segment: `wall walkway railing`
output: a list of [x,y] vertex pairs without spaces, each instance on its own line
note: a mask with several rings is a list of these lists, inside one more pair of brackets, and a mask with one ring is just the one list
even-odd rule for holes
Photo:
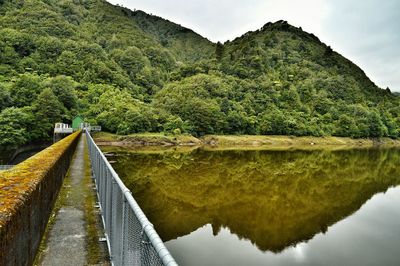
[[117,174],[93,140],[89,133],[86,132],[93,174],[95,181],[103,223],[105,231],[105,235],[111,259],[112,265],[164,265],[173,266],[177,265],[175,261],[167,249],[149,221],[131,194],[130,190],[125,186]]

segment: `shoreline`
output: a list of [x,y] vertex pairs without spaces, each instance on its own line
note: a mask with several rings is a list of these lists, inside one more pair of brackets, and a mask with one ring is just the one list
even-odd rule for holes
[[287,136],[265,135],[206,135],[200,138],[196,138],[190,135],[165,135],[161,133],[154,133],[136,134],[123,136],[104,132],[94,133],[94,139],[99,146],[131,147],[143,150],[153,150],[160,149],[192,147],[192,148],[201,147],[208,150],[250,149],[319,149],[323,148],[336,149],[361,148],[384,147],[400,147],[400,140],[387,138],[373,139],[355,139],[344,137],[305,137]]

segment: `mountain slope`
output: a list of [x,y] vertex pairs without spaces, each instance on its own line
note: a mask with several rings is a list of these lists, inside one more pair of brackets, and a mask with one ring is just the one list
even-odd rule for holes
[[[65,74],[70,75],[77,81],[111,83],[119,86],[132,88],[136,85],[144,87],[161,86],[166,79],[165,74],[175,68],[178,61],[183,64],[197,60],[209,58],[214,45],[200,36],[184,28],[170,22],[139,12],[131,12],[101,0],[73,1],[45,1],[31,0],[29,1],[5,1],[2,5],[0,13],[5,14],[1,19],[3,40],[10,43],[19,55],[11,60],[15,67],[9,69],[11,73],[23,72],[26,65],[41,74],[61,75]],[[152,84],[142,84],[138,75],[148,76],[152,75],[154,80]],[[161,32],[156,32],[145,25],[152,25],[156,20],[159,25],[157,29]],[[171,43],[164,49],[163,34]],[[76,69],[66,69],[63,66],[76,66]]]
[[132,12],[128,9],[123,9],[124,13],[126,13],[128,17],[132,18],[141,30],[151,35],[165,47],[173,53],[176,58],[183,62],[190,62],[192,63],[199,60],[210,59],[214,54],[214,44],[191,30],[159,17],[150,15],[140,10]]
[[[213,133],[224,134],[269,134],[366,137],[399,136],[400,120],[399,98],[375,86],[358,67],[319,41],[317,37],[281,21],[266,24],[262,29],[247,33],[231,42],[214,44],[191,30],[159,17],[113,5],[103,0],[2,0],[0,6],[0,123],[10,126],[0,128],[0,146],[17,145],[46,138],[51,131],[52,124],[57,121],[68,121],[77,113],[84,113],[90,122],[100,124],[106,130],[123,134],[138,132],[186,132],[196,135]],[[31,133],[26,129],[39,120],[44,122],[37,132]],[[60,107],[51,115],[42,108],[46,104]]]
[[[364,137],[399,136],[399,108],[398,101],[390,91],[378,88],[365,74],[361,69],[323,43],[315,36],[290,25],[284,21],[268,23],[260,30],[247,33],[231,42],[216,45],[216,62],[212,62],[205,67],[199,65],[190,74],[194,77],[188,77],[168,85],[155,96],[156,106],[181,117],[184,120],[191,120],[196,132],[206,133],[219,132],[239,134],[262,134],[311,135],[322,136],[326,135]],[[207,99],[207,104],[204,103],[202,114],[193,118],[193,105],[200,106],[203,98]],[[195,115],[201,112],[195,110]]]
[[[227,72],[236,73],[245,78],[254,78],[271,71],[278,71],[283,67],[288,75],[293,75],[293,80],[304,80],[306,73],[303,75],[294,75],[301,69],[305,69],[313,71],[315,76],[321,70],[326,71],[326,75],[352,79],[352,82],[357,83],[362,92],[371,96],[386,94],[372,82],[369,79],[362,70],[350,61],[333,51],[331,47],[325,45],[315,36],[290,25],[285,21],[279,21],[275,23],[268,23],[258,31],[249,33],[226,44],[224,48],[224,52],[223,65]],[[241,68],[246,68],[251,71],[243,73]],[[351,90],[343,92],[352,95]],[[245,53],[246,57],[240,57]],[[284,67],[290,66],[289,70]]]

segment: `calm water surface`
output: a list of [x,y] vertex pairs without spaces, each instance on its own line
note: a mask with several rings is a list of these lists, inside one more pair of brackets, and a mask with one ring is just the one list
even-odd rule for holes
[[104,151],[113,152],[109,157],[115,168],[138,202],[178,263],[182,265],[400,265],[400,149],[375,149],[328,151],[321,150],[309,151],[217,151],[196,150],[187,152],[168,151],[164,152],[143,152],[105,147]]
[[43,150],[45,148],[44,146],[42,147],[32,148],[32,149],[22,152],[21,152],[11,159],[12,155],[13,157],[14,152],[0,151],[0,165],[15,165],[20,163],[31,157],[36,154]]

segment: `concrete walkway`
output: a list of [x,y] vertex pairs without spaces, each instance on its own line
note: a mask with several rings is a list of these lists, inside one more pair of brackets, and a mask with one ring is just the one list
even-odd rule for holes
[[[54,265],[60,266],[65,265],[108,265],[105,245],[98,242],[98,238],[102,233],[98,230],[102,230],[97,212],[94,208],[95,196],[90,177],[90,163],[88,159],[88,152],[86,144],[86,136],[82,135],[79,142],[67,176],[65,180],[56,203],[48,228],[50,229],[45,237],[45,244],[39,258],[39,265],[49,266]],[[95,235],[89,235],[93,233],[93,226],[95,229]]]

